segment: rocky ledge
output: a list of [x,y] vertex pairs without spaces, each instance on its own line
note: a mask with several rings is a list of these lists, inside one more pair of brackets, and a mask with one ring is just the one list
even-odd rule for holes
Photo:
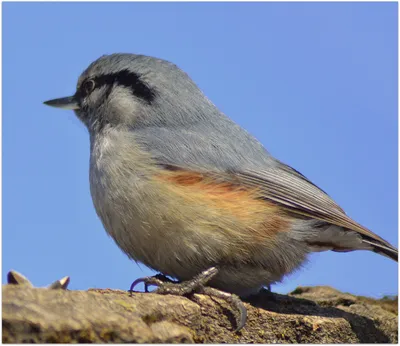
[[300,287],[288,295],[263,292],[246,304],[248,311],[247,325],[239,332],[234,331],[235,322],[229,306],[223,301],[201,295],[195,295],[190,299],[184,297],[162,296],[150,293],[129,293],[125,291],[106,289],[90,289],[86,291],[72,291],[57,289],[36,288],[12,284],[3,286],[2,295],[3,342],[8,343],[37,342],[66,343],[72,342],[163,343],[373,343],[398,343],[398,321],[397,298],[387,298],[376,300],[340,292],[330,287]]

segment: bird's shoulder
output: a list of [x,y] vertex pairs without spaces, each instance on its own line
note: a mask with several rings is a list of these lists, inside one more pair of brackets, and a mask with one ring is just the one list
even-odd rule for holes
[[235,170],[246,167],[253,168],[267,167],[272,166],[277,167],[279,164],[262,145],[259,141],[235,124],[222,122],[217,126],[209,126],[208,124],[198,123],[191,126],[163,127],[151,127],[135,130],[135,140],[158,161],[173,164],[184,167],[195,167],[220,171],[229,170]]

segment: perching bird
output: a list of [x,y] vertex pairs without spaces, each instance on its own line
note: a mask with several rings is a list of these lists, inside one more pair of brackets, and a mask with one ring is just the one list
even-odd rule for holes
[[[243,296],[255,293],[262,287],[278,281],[301,265],[310,252],[329,250],[341,252],[357,250],[371,250],[398,261],[398,250],[386,241],[350,218],[327,194],[294,169],[271,156],[259,142],[220,111],[201,91],[186,73],[170,62],[148,56],[129,54],[114,54],[103,56],[91,64],[80,76],[75,94],[69,97],[47,101],[47,105],[74,110],[78,118],[87,126],[90,136],[90,188],[95,208],[107,232],[129,257],[157,271],[182,281],[177,292],[188,292],[192,289],[209,287],[209,293],[234,298],[228,292]],[[243,311],[238,324],[240,329],[245,321]],[[163,281],[154,279],[162,293]],[[166,288],[163,293],[174,291]],[[172,283],[165,283],[171,289]]]

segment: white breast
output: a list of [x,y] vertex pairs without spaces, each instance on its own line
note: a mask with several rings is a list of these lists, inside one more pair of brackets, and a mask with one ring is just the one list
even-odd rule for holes
[[104,135],[99,135],[92,139],[90,165],[90,188],[93,201],[96,211],[108,234],[114,239],[117,244],[129,257],[146,263],[149,252],[147,248],[150,231],[146,225],[145,221],[148,217],[148,209],[145,202],[149,197],[149,177],[154,168],[148,156],[136,146],[134,140],[129,133],[115,132],[111,130]]

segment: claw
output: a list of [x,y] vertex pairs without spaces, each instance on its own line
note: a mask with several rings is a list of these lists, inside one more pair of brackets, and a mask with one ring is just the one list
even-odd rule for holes
[[218,269],[216,267],[212,267],[202,272],[191,280],[180,282],[175,282],[161,274],[150,277],[139,278],[132,283],[129,292],[132,293],[135,286],[143,282],[145,286],[145,292],[148,292],[148,285],[158,286],[158,288],[152,292],[165,295],[168,294],[179,296],[185,296],[191,293],[200,293],[223,299],[229,303],[233,309],[237,327],[235,331],[238,331],[244,327],[247,319],[247,311],[244,305],[238,296],[226,292],[220,291],[214,288],[205,285],[218,273]]
[[208,295],[212,297],[220,298],[228,302],[233,308],[234,315],[236,322],[236,327],[235,331],[239,331],[245,326],[247,319],[247,310],[243,303],[237,295],[218,290],[214,288],[210,287],[203,287],[201,293]]
[[[142,278],[139,278],[137,279],[133,282],[132,283],[130,287],[129,292],[132,293],[134,288],[134,287],[143,282],[148,278],[146,277]],[[145,284],[145,290],[147,293],[147,289]]]
[[161,274],[158,274],[154,276],[140,278],[134,281],[131,285],[129,291],[131,294],[133,291],[134,287],[143,282],[144,284],[146,294],[147,293],[149,292],[148,289],[149,286],[157,286],[159,287],[166,283],[170,282],[173,283],[173,281],[168,279],[167,277]]

